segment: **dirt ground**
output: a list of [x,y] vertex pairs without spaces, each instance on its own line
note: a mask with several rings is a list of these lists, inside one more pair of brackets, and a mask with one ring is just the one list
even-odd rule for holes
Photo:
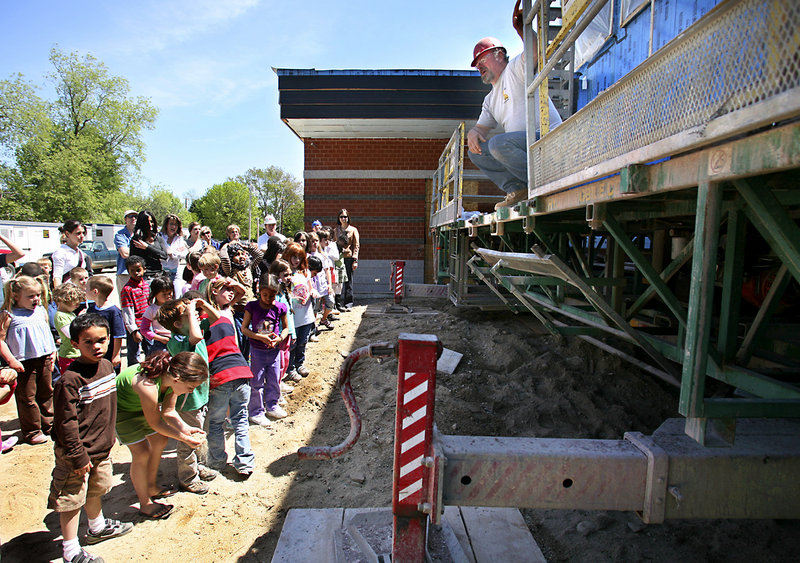
[[[300,462],[294,454],[299,446],[337,444],[348,435],[348,416],[334,384],[344,354],[369,343],[396,340],[399,332],[436,333],[446,347],[465,355],[454,374],[438,376],[436,415],[437,427],[447,434],[620,439],[626,430],[650,433],[665,419],[676,416],[677,392],[611,356],[572,338],[556,339],[543,333],[530,318],[457,309],[443,302],[421,300],[411,303],[419,310],[432,309],[433,315],[364,316],[366,305],[342,315],[334,330],[321,335],[320,342],[309,344],[307,365],[312,372],[289,397],[289,417],[267,429],[251,426],[251,441],[257,458],[255,474],[245,482],[228,474],[210,483],[211,492],[203,497],[181,492],[170,500],[178,508],[166,521],[145,521],[136,516],[136,497],[128,478],[130,456],[126,447],[113,448],[115,486],[104,499],[105,515],[137,523],[132,534],[89,548],[107,561],[168,561],[178,557],[199,561],[270,561],[289,508],[382,507],[390,506],[397,360],[362,359],[354,368],[352,381],[363,418],[362,438],[350,452],[332,461]],[[548,561],[600,562],[607,561],[703,562],[708,561],[798,561],[800,550],[800,521],[677,521],[645,526],[632,513],[537,510],[521,511]],[[45,509],[52,464],[52,447],[20,445],[0,458],[0,535],[3,562],[60,561],[58,517]],[[0,426],[5,436],[18,430],[13,402],[0,408]],[[169,446],[161,465],[161,483],[175,484],[174,444]]]

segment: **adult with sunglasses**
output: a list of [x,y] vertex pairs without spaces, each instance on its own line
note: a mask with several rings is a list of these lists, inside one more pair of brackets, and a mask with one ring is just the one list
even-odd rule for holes
[[358,230],[350,224],[350,217],[347,209],[342,208],[338,215],[337,222],[334,235],[337,240],[343,236],[347,238],[347,245],[343,247],[341,251],[343,255],[348,280],[343,283],[340,306],[347,311],[353,306],[353,280],[354,272],[358,267],[358,261],[360,245],[360,239]]
[[52,276],[53,286],[57,288],[64,280],[66,275],[74,268],[79,266],[89,270],[90,265],[86,256],[78,246],[84,241],[86,231],[85,227],[80,221],[74,220],[67,220],[60,229],[62,245],[52,253],[51,258],[53,265]]
[[130,247],[130,255],[142,257],[145,263],[145,271],[144,278],[148,281],[157,276],[162,274],[163,270],[162,261],[168,258],[167,248],[163,238],[159,236],[157,220],[151,212],[145,210],[138,214]]
[[[524,70],[525,52],[509,60],[506,49],[499,40],[493,37],[485,37],[474,46],[472,66],[477,68],[483,83],[492,85],[492,89],[483,102],[480,116],[476,124],[467,134],[470,160],[484,172],[488,178],[507,194],[504,200],[496,204],[495,209],[511,205],[528,198],[527,185],[526,92]],[[512,17],[512,22],[519,36],[523,37],[523,19],[519,0],[517,0]],[[549,97],[549,121],[551,129],[560,124],[562,120]],[[540,132],[539,114],[537,110],[535,117],[537,140]],[[538,89],[534,101],[534,107],[539,108]],[[498,127],[501,131],[490,138],[489,133]]]
[[214,239],[213,240],[211,228],[207,226],[202,226],[200,232],[200,239],[203,244],[203,250],[204,252],[209,248],[219,251],[221,246],[220,242],[219,242]]
[[167,251],[167,259],[161,261],[163,270],[169,275],[171,280],[174,282],[181,259],[185,258],[188,253],[189,249],[182,235],[182,221],[176,214],[167,214],[163,222],[160,236],[164,241]]

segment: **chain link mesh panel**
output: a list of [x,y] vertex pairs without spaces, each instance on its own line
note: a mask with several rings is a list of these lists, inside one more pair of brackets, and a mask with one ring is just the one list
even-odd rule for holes
[[800,86],[800,3],[796,0],[732,0],[715,10],[653,56],[532,147],[530,151],[531,187],[536,188],[692,128],[701,127],[713,119],[742,109]]

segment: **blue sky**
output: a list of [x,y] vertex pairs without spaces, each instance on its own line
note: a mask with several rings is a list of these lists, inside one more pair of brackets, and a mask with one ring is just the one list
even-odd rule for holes
[[[486,35],[498,36],[514,55],[522,46],[510,23],[514,2],[415,0],[403,2],[335,1],[279,2],[268,0],[142,0],[127,2],[86,0],[36,1],[0,0],[3,33],[0,37],[0,79],[18,72],[37,84],[51,70],[47,56],[54,45],[66,52],[90,53],[105,64],[111,73],[129,79],[132,95],[148,97],[160,111],[154,130],[145,132],[147,160],[142,169],[142,187],[164,186],[180,197],[190,193],[197,198],[211,186],[254,167],[278,166],[302,180],[303,144],[279,118],[277,78],[271,68],[362,69],[468,69],[474,42]],[[53,92],[43,90],[40,94],[49,97]]]

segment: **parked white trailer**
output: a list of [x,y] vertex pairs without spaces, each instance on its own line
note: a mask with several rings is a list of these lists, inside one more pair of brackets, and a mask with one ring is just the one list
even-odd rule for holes
[[[55,251],[61,245],[59,229],[61,223],[14,221],[0,221],[0,234],[10,239],[25,252],[25,256],[18,261],[19,265],[41,258],[43,254]],[[87,233],[84,240],[101,240],[110,248],[114,247],[114,234],[125,225],[101,224],[86,224]],[[7,248],[0,242],[0,248]]]

